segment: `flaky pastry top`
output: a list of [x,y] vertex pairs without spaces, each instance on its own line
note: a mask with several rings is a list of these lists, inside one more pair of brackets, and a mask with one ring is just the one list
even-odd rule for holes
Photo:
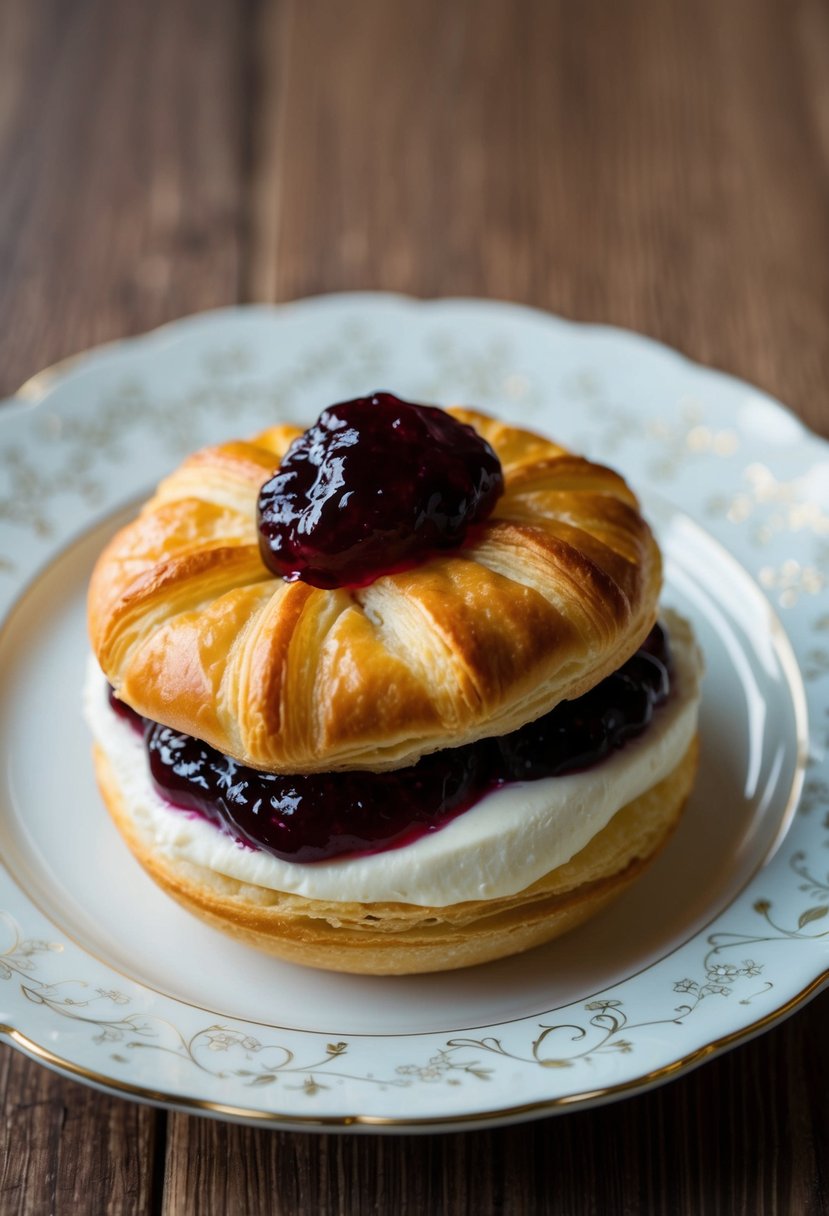
[[259,491],[301,429],[279,424],[248,441],[232,441],[198,451],[161,483],[138,517],[115,536],[96,563],[88,598],[89,632],[100,666],[120,697],[138,713],[190,735],[255,768],[291,773],[404,767],[426,753],[509,732],[592,687],[635,652],[653,625],[661,583],[660,553],[632,492],[620,476],[543,438],[465,408],[447,412],[473,426],[494,449],[503,467],[505,490],[488,520],[475,528],[462,546],[360,587],[326,590],[276,577],[265,566],[259,553],[256,513]]

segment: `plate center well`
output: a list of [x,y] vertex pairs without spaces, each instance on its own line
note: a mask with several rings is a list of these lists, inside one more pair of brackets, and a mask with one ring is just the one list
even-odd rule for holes
[[202,925],[157,889],[136,863],[112,825],[94,783],[88,732],[81,715],[81,691],[88,652],[85,624],[86,587],[95,557],[121,518],[100,526],[56,559],[22,597],[0,635],[0,749],[5,777],[0,822],[4,861],[17,882],[54,922],[57,936],[69,936],[120,973],[172,997],[223,1016],[343,1035],[459,1030],[532,1016],[583,999],[641,970],[692,936],[734,896],[773,850],[784,829],[798,772],[796,697],[788,646],[764,597],[744,571],[696,525],[659,503],[649,504],[666,556],[666,603],[692,619],[707,660],[701,730],[702,754],[698,783],[677,834],[652,868],[611,909],[570,936],[522,956],[462,972],[412,978],[372,978],[331,975],[280,962],[243,946]]

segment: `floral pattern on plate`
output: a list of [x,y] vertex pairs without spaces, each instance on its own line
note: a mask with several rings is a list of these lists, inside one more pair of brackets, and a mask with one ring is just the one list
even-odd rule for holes
[[[227,1016],[220,1005],[174,991],[168,978],[124,971],[84,937],[82,918],[60,920],[60,872],[24,838],[18,799],[2,820],[8,869],[1,874],[0,1020],[8,1040],[55,1067],[120,1093],[279,1126],[399,1129],[503,1122],[599,1101],[652,1084],[775,1021],[823,985],[829,956],[829,762],[829,447],[763,393],[631,333],[574,324],[512,305],[481,301],[415,302],[390,295],[329,296],[276,308],[233,309],[184,320],[145,337],[92,352],[31,380],[0,415],[0,605],[9,639],[36,583],[85,533],[140,498],[179,457],[198,445],[286,418],[310,421],[326,403],[384,387],[415,400],[469,402],[540,430],[622,470],[649,504],[668,499],[730,553],[755,581],[757,605],[768,600],[782,623],[775,651],[791,696],[789,800],[776,838],[739,888],[699,909],[638,967],[576,998],[493,1019],[486,1000],[476,1023],[474,992],[453,1025],[451,1007],[401,1029],[354,1028],[346,1013],[337,1032],[302,1019]],[[19,719],[6,698],[0,730],[12,749]],[[336,1008],[336,976],[316,990],[315,1000]],[[678,553],[676,586],[689,582]],[[808,700],[809,737],[802,697],[801,674]]]

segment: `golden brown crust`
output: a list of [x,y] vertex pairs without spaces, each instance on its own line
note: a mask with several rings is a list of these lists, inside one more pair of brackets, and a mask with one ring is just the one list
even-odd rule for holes
[[113,539],[96,566],[89,595],[89,624],[94,650],[109,681],[137,712],[188,733],[255,767],[287,772],[396,768],[412,763],[422,754],[515,729],[563,700],[577,696],[620,665],[641,643],[654,622],[662,573],[658,549],[623,478],[540,437],[464,409],[452,412],[475,426],[494,447],[504,467],[505,491],[490,518],[461,549],[360,589],[322,590],[272,577],[259,558],[255,520],[257,495],[299,429],[275,426],[250,443],[235,441],[197,452],[163,483],[138,518]]
[[196,915],[238,939],[286,959],[330,970],[369,974],[403,974],[454,969],[505,957],[552,939],[587,920],[624,889],[656,855],[672,834],[693,785],[698,751],[696,738],[677,767],[662,781],[622,808],[579,854],[516,895],[488,901],[470,901],[443,908],[426,908],[396,903],[372,904],[322,902],[246,884],[194,865],[159,856],[130,813],[118,783],[117,774],[100,748],[95,749],[96,771],[101,791],[115,822],[134,854],[159,885]]

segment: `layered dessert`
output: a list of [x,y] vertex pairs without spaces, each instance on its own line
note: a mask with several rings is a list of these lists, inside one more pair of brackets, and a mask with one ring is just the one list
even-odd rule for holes
[[327,408],[307,432],[287,426],[197,452],[163,482],[136,520],[116,535],[97,563],[89,593],[89,625],[95,655],[85,693],[99,783],[113,818],[136,856],[161,886],[208,922],[276,955],[315,966],[382,975],[463,967],[527,949],[581,923],[631,882],[670,836],[693,783],[701,661],[689,625],[674,614],[658,615],[661,555],[632,492],[620,476],[539,436],[466,409],[438,410],[381,393]]

